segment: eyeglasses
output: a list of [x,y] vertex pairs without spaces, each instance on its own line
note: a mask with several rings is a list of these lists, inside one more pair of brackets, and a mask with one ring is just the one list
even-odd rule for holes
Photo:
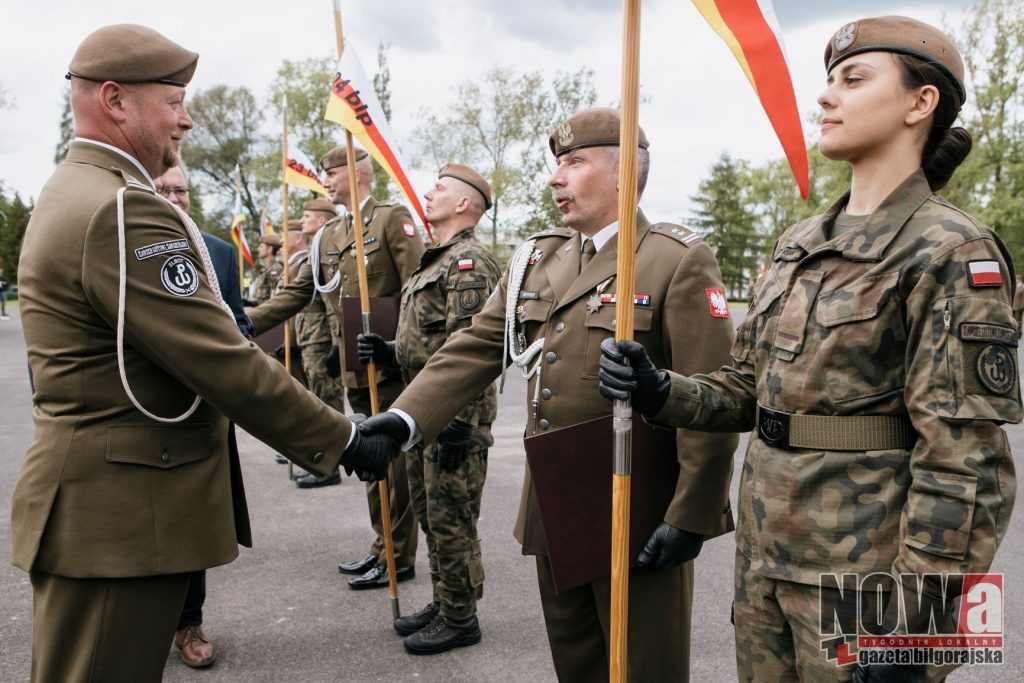
[[158,190],[158,192],[161,196],[168,197],[172,195],[185,196],[189,195],[189,189],[184,187],[168,188],[165,187]]

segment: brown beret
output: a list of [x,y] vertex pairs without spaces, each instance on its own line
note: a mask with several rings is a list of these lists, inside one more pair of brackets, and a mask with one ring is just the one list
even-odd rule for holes
[[438,178],[451,177],[461,181],[469,185],[483,197],[486,211],[490,209],[492,205],[491,194],[491,188],[485,178],[474,170],[465,165],[448,163],[440,168],[438,174]]
[[303,211],[313,211],[327,213],[333,216],[337,215],[336,209],[334,204],[327,199],[315,199],[306,201],[303,205]]
[[280,248],[282,245],[282,241],[281,236],[275,233],[273,234],[267,234],[260,236],[259,241],[261,244],[265,244],[274,247]]
[[290,231],[301,231],[302,228],[300,219],[289,219],[287,223],[287,229]]
[[154,30],[144,26],[132,24],[120,24],[103,27],[93,32],[82,41],[71,60],[66,78],[76,77],[93,81],[114,81],[122,83],[162,83],[184,87],[189,83],[195,71],[199,55],[182,47]]
[[[556,158],[576,149],[598,146],[618,146],[620,133],[620,110],[609,108],[593,108],[579,111],[557,127],[549,137],[549,146]],[[650,146],[642,127],[638,132],[638,147],[645,150]]]
[[[334,148],[322,156],[320,160],[321,169],[326,170],[347,165],[347,151],[346,146],[342,145]],[[356,162],[360,161],[368,156],[367,152],[359,148],[354,148],[354,155]]]
[[910,18],[899,16],[884,16],[864,19],[844,25],[835,34],[826,47],[824,58],[827,74],[839,63],[849,57],[860,53],[880,51],[910,55],[936,65],[951,79],[957,90],[962,106],[966,96],[964,85],[964,65],[959,51],[948,36],[932,26]]

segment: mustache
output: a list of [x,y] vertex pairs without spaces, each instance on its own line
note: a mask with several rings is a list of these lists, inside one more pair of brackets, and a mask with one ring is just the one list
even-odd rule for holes
[[566,190],[553,190],[553,197],[554,201],[575,201],[575,197],[573,193]]

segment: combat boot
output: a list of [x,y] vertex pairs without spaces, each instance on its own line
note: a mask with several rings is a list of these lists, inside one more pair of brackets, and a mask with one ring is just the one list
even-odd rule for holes
[[458,647],[473,645],[479,643],[481,639],[481,633],[476,615],[464,620],[454,620],[445,618],[439,614],[433,621],[421,630],[405,638],[403,642],[406,650],[412,654],[421,655],[437,654]]
[[413,614],[399,618],[394,620],[394,628],[401,636],[409,636],[424,628],[432,622],[439,613],[440,607],[438,603],[433,601],[425,607]]

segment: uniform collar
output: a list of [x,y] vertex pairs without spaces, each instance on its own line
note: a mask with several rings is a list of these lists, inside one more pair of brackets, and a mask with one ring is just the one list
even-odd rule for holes
[[809,221],[803,229],[796,231],[780,243],[774,260],[797,260],[812,252],[828,250],[841,251],[844,257],[852,261],[881,261],[888,247],[911,217],[933,193],[922,170],[918,169],[904,180],[867,218],[861,226],[844,235],[827,239],[828,230],[835,218],[849,202],[849,190],[845,193],[823,214]]
[[617,220],[595,233],[591,238],[595,247],[595,253],[600,251],[603,246],[608,243],[611,239],[617,235],[619,225]]
[[[92,152],[99,148],[115,155],[121,163],[117,165],[118,170],[128,171],[133,177],[136,171],[150,186],[155,188],[155,183],[148,172],[137,159],[123,150],[109,144],[83,137],[74,137],[71,143],[67,158],[73,161],[83,161],[100,165],[107,165],[103,162],[111,155],[93,155]],[[129,162],[130,166],[125,166],[124,161]]]

